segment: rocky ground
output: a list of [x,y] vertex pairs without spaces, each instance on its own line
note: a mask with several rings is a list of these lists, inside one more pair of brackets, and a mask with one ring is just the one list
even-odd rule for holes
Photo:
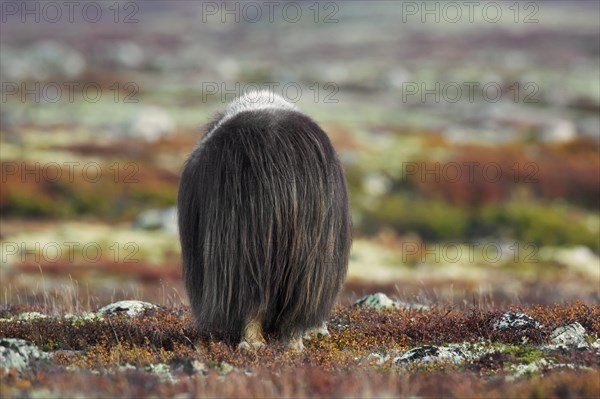
[[0,314],[0,391],[4,397],[77,397],[90,398],[111,396],[180,398],[204,396],[231,397],[381,397],[386,396],[507,397],[596,397],[600,391],[598,376],[600,369],[600,306],[577,303],[569,305],[539,306],[491,310],[473,307],[448,308],[401,302],[379,293],[360,298],[353,306],[337,306],[327,323],[329,334],[305,339],[305,350],[297,353],[274,341],[256,352],[241,351],[226,343],[197,336],[191,327],[187,308],[162,308],[149,303],[134,301],[117,302],[93,312],[54,315],[12,307],[3,309]]

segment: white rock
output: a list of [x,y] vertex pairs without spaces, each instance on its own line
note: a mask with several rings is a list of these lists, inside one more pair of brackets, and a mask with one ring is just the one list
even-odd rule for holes
[[388,308],[397,308],[398,304],[393,300],[386,295],[382,293],[376,293],[374,294],[368,295],[364,297],[357,300],[354,304],[354,306],[368,307],[373,308],[379,309]]
[[126,312],[127,315],[132,316],[136,316],[140,314],[147,309],[154,309],[159,307],[147,302],[132,300],[124,300],[107,305],[98,310],[98,313],[109,315],[116,315],[122,312]]
[[396,308],[419,309],[428,310],[431,308],[429,306],[417,303],[410,303],[402,301],[393,300],[386,295],[382,293],[375,293],[361,298],[354,302],[354,306],[369,307],[378,309],[391,308]]

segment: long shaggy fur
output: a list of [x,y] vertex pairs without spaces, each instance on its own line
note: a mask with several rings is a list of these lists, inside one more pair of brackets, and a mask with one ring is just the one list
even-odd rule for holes
[[346,185],[342,169],[329,138],[315,122],[281,98],[261,92],[256,98],[243,97],[235,101],[207,127],[207,131],[186,162],[181,178],[178,199],[178,217],[183,263],[183,277],[197,328],[203,334],[240,341],[246,323],[252,319],[261,321],[264,332],[286,339],[319,325],[326,319],[345,278],[351,241],[351,225]]

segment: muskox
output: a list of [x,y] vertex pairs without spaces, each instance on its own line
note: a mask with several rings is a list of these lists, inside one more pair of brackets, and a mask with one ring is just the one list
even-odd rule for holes
[[302,334],[322,325],[329,314],[345,278],[351,242],[351,222],[346,184],[342,168],[328,136],[314,121],[281,97],[268,92],[256,92],[242,96],[231,103],[209,123],[204,134],[185,163],[181,178],[178,197],[178,220],[182,253],[183,277],[196,328],[201,335],[240,343],[246,348],[264,345],[266,335],[279,338],[295,348],[302,349]]

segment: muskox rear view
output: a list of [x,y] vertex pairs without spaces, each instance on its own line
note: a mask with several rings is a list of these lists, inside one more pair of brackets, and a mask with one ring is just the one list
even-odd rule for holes
[[204,335],[240,342],[246,347],[263,345],[265,334],[272,334],[298,348],[302,347],[302,333],[321,325],[327,317],[345,278],[351,241],[351,226],[346,185],[342,169],[328,136],[315,122],[280,97],[264,92],[241,97],[233,102],[212,122],[186,162],[181,178],[178,200],[178,214],[183,263],[183,276],[197,329]]

